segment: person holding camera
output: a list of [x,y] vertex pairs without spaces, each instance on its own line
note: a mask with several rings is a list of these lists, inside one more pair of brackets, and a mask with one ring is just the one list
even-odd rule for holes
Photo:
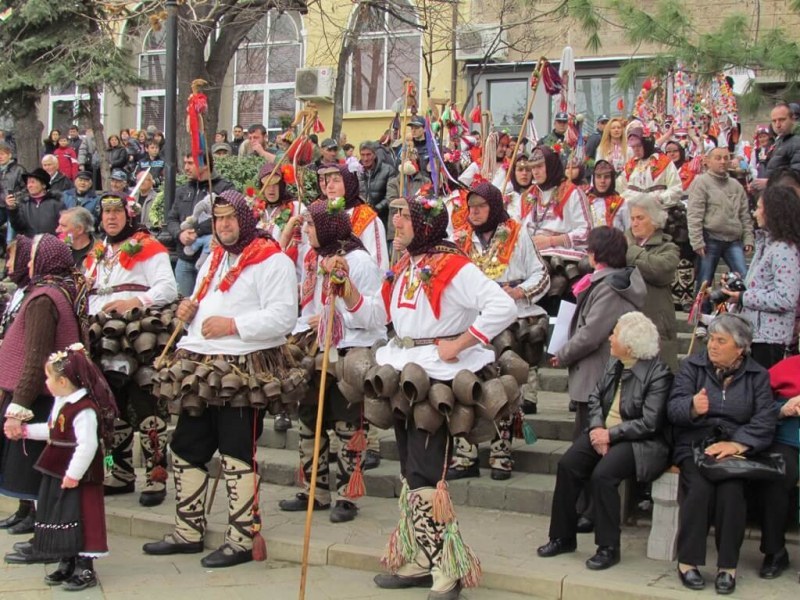
[[794,329],[796,311],[800,294],[800,213],[797,209],[800,199],[794,189],[784,186],[768,187],[758,201],[754,215],[760,229],[756,233],[756,246],[754,256],[744,282],[745,291],[733,291],[729,282],[721,290],[730,300],[738,304],[741,309],[741,315],[754,326],[754,334],[751,355],[759,364],[768,369],[783,359],[787,345],[791,342]]

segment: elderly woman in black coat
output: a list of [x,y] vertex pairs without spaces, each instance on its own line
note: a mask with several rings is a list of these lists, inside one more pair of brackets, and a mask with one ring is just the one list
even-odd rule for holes
[[707,537],[710,525],[714,524],[718,554],[715,587],[718,594],[729,594],[734,591],[736,570],[746,522],[745,479],[728,479],[714,483],[702,475],[694,460],[693,447],[712,438],[718,440],[705,447],[705,454],[721,458],[736,455],[756,455],[771,446],[775,432],[777,416],[767,371],[748,355],[753,335],[750,323],[737,315],[726,313],[714,318],[708,329],[707,352],[689,357],[684,361],[677,376],[668,405],[668,420],[673,425],[674,451],[673,461],[680,467],[680,483],[682,494],[679,517],[678,552],[678,566],[679,576],[684,586],[694,590],[702,589],[706,584],[697,567],[705,564]]
[[550,541],[536,550],[540,557],[549,557],[575,550],[578,517],[575,505],[582,488],[589,483],[594,507],[596,554],[586,561],[587,568],[594,570],[607,569],[620,561],[620,498],[617,490],[621,481],[635,476],[638,481],[649,482],[658,477],[668,465],[669,449],[663,434],[663,426],[666,420],[666,406],[673,378],[669,368],[659,358],[659,333],[654,323],[641,312],[629,312],[620,318],[609,339],[612,360],[588,401],[588,428],[573,444],[559,462],[551,515]]

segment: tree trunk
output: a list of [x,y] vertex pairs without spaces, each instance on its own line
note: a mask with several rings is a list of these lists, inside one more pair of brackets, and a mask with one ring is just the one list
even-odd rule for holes
[[33,99],[25,106],[18,106],[14,116],[15,120],[17,155],[17,160],[27,171],[31,171],[39,166],[39,159],[41,155],[41,148],[44,126],[38,118],[37,107],[38,99]]

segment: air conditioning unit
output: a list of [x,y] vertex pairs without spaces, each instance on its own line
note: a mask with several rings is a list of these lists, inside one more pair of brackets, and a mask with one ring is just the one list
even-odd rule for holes
[[508,55],[508,47],[506,30],[501,30],[499,24],[488,24],[486,25],[467,25],[458,27],[456,35],[456,60],[462,61],[491,60],[505,60]]
[[310,67],[296,69],[295,86],[295,94],[298,100],[311,100],[318,101],[333,102],[333,95],[335,84],[335,77],[336,71],[334,67]]

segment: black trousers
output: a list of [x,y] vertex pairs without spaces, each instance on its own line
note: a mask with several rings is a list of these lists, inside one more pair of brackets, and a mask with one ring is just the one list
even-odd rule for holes
[[754,360],[766,369],[769,369],[784,358],[786,353],[786,346],[782,344],[758,343],[751,344],[751,355]]
[[263,430],[264,411],[251,408],[234,408],[227,406],[220,407],[207,407],[200,416],[194,417],[183,411],[179,416],[170,446],[173,452],[197,468],[205,469],[217,449],[222,454],[248,463],[252,462],[254,441],[259,438]]
[[600,456],[591,445],[588,433],[575,441],[559,462],[555,490],[553,497],[549,535],[551,539],[562,538],[575,538],[578,515],[575,505],[585,485],[589,482],[594,514],[595,530],[595,541],[598,546],[620,547],[620,519],[621,511],[618,487],[623,480],[635,476],[636,470],[632,442],[622,442],[612,445],[605,456]]
[[120,419],[137,429],[143,420],[151,416],[157,416],[169,422],[169,416],[163,406],[160,407],[157,398],[138,387],[133,381],[129,381],[120,387],[111,387],[117,403]]
[[785,547],[785,534],[791,509],[793,512],[797,507],[790,507],[791,494],[798,482],[798,448],[777,442],[766,452],[779,453],[783,455],[786,465],[786,474],[784,478],[779,480],[766,482],[758,482],[756,486],[758,493],[760,504],[761,530],[762,534],[760,546],[761,552],[765,554],[776,554]]
[[442,478],[444,470],[449,463],[452,450],[452,441],[446,423],[433,434],[418,430],[412,416],[405,420],[396,419],[394,428],[401,465],[401,473],[408,483],[411,490],[423,487],[435,487]]
[[686,458],[680,464],[680,477],[679,482],[682,493],[679,512],[678,551],[678,559],[680,563],[697,566],[705,565],[707,537],[712,522],[715,529],[715,538],[718,556],[717,563],[719,569],[736,569],[746,526],[745,480],[732,479],[716,483],[711,482],[702,476],[692,458]]

